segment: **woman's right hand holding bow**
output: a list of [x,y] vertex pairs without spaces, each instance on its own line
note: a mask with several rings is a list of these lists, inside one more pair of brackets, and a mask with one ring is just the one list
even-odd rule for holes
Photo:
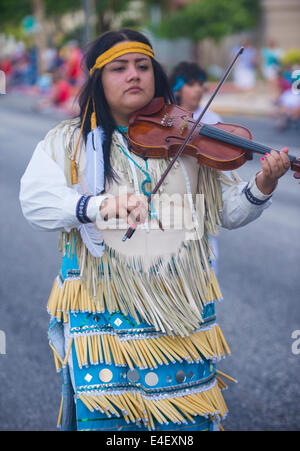
[[130,227],[136,228],[138,224],[144,223],[147,217],[149,205],[146,196],[142,195],[130,194],[124,194],[122,195],[105,199],[101,204],[100,209],[100,213],[102,217],[106,220],[113,218],[123,219],[128,223]]

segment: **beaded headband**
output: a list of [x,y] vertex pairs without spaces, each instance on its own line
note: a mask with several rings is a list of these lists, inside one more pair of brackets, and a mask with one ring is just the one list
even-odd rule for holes
[[154,58],[154,53],[152,48],[148,45],[140,42],[132,41],[126,41],[116,45],[112,47],[98,57],[94,66],[90,71],[90,75],[92,75],[96,69],[100,69],[105,65],[112,61],[116,58],[124,54],[129,53],[142,53]]

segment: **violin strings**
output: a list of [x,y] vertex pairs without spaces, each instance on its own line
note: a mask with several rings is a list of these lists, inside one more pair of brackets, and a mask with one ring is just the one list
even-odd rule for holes
[[257,153],[264,154],[270,152],[271,148],[265,146],[244,138],[225,131],[224,130],[220,130],[213,126],[204,125],[199,132],[199,134],[210,138],[216,139],[220,141],[240,147]]

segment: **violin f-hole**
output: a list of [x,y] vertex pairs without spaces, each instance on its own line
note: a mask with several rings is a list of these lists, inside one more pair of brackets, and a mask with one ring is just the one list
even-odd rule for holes
[[184,141],[184,138],[177,136],[169,136],[165,138],[165,142],[170,143],[168,142],[172,139],[176,139],[180,141]]

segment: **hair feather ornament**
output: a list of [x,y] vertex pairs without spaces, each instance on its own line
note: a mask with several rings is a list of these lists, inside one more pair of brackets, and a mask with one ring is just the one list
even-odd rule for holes
[[[94,196],[99,195],[104,189],[104,182],[105,178],[104,173],[104,160],[102,144],[104,140],[104,133],[101,127],[97,125],[94,100],[93,98],[93,112],[91,118],[91,130],[87,136],[86,149],[85,179],[85,183],[90,193]],[[92,222],[87,224],[82,224],[79,228],[81,236],[87,248],[92,256],[100,258],[104,254],[104,244],[101,232],[98,230]]]

